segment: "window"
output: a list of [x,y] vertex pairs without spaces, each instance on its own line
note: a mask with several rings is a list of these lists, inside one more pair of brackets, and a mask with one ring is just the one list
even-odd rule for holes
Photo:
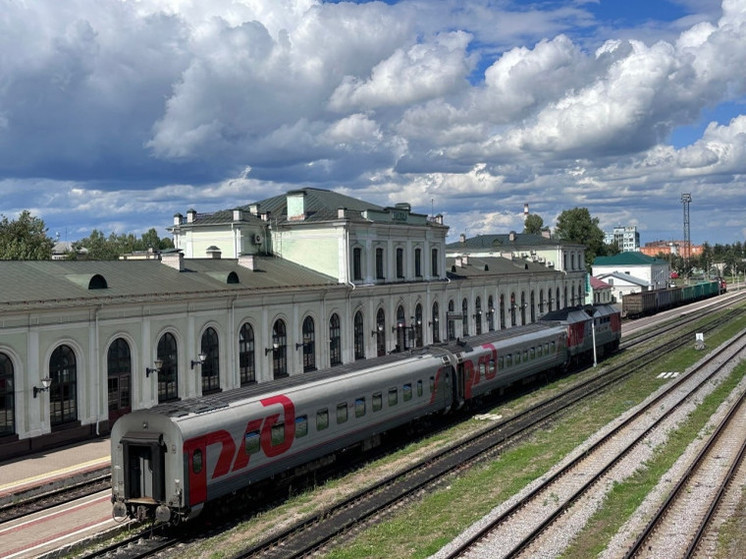
[[434,248],[431,251],[431,275],[434,277],[438,277],[439,273],[438,258],[438,249]]
[[429,390],[431,394],[434,392],[435,388],[435,377],[433,376],[431,376],[429,380]]
[[302,415],[295,418],[295,437],[296,439],[304,437],[308,434],[308,419],[306,415]]
[[407,328],[404,310],[403,306],[399,306],[396,313],[397,317],[396,328],[396,351],[401,351],[408,348],[406,336],[407,332]]
[[[131,356],[129,344],[122,338],[117,338],[111,344],[107,353],[107,369],[108,403],[110,422],[131,410],[130,398]],[[2,413],[4,409],[0,408],[0,433],[2,433]],[[2,388],[2,365],[0,365],[0,391]],[[0,396],[0,406],[3,400]],[[2,359],[2,354],[0,354],[0,362]]]
[[494,321],[495,316],[494,301],[492,296],[489,296],[488,301],[488,331],[495,331],[495,319]]
[[245,453],[248,455],[257,453],[260,449],[260,431],[253,431],[245,434],[245,440],[244,444],[245,448]]
[[479,336],[482,332],[482,318],[481,301],[481,297],[476,297],[475,302],[475,334]]
[[455,321],[452,317],[455,310],[455,304],[453,300],[449,300],[448,304],[447,321],[447,334],[448,340],[452,340],[456,339],[455,328]]
[[420,248],[416,248],[414,252],[414,256],[415,278],[422,278],[422,269],[421,254],[422,252]]
[[201,449],[195,449],[192,456],[192,469],[194,474],[198,474],[202,472],[203,466],[203,455]]
[[329,417],[328,410],[327,408],[317,411],[316,423],[316,427],[317,431],[321,431],[329,427]]
[[494,359],[492,358],[491,357],[488,363],[488,369],[487,374],[491,377],[493,377],[496,373],[496,364]]
[[379,393],[374,393],[372,397],[372,408],[373,412],[381,411],[382,407],[382,393],[378,392]]
[[431,319],[432,339],[433,343],[440,343],[439,318],[439,306],[438,302],[434,302],[432,308],[432,321]]
[[14,406],[15,402],[14,395],[14,369],[10,357],[3,353],[0,353],[0,436],[11,435],[15,433],[15,423]]
[[411,400],[413,395],[412,392],[412,387],[411,383],[407,383],[403,385],[403,401],[409,401]]
[[329,323],[329,333],[330,355],[330,365],[334,366],[342,364],[341,349],[341,333],[339,316],[336,313],[331,316]]
[[275,379],[288,376],[287,367],[287,338],[285,322],[281,319],[276,321],[273,326],[272,339],[272,352],[271,350],[273,376]]
[[355,247],[353,250],[353,280],[357,281],[361,281],[363,279],[362,266],[362,249],[359,247]]
[[398,404],[398,389],[396,388],[391,388],[388,392],[388,405],[390,406],[394,406]]
[[157,359],[161,361],[162,365],[158,375],[158,399],[159,403],[177,399],[178,397],[178,374],[177,345],[175,337],[169,333],[165,333],[159,340],[157,348]]
[[365,397],[360,397],[355,400],[355,418],[359,418],[364,416],[366,412],[366,402]]
[[420,380],[417,380],[416,386],[417,396],[419,397],[423,396],[423,382],[420,378]]
[[500,355],[498,358],[498,367],[499,369],[503,369],[505,364],[504,356]]
[[354,356],[355,360],[365,359],[365,343],[364,322],[362,313],[359,310],[354,317]]
[[271,446],[277,446],[282,444],[285,440],[285,423],[275,423],[271,429]]
[[303,362],[303,372],[316,371],[315,354],[315,325],[313,319],[310,317],[305,317],[302,328],[302,340]]
[[385,314],[383,309],[379,309],[377,313],[376,322],[376,340],[377,356],[382,356],[386,354],[385,325]]
[[505,311],[505,297],[501,293],[499,300],[499,310],[500,328],[501,330],[506,328]]
[[204,332],[201,339],[201,351],[206,357],[201,367],[202,393],[207,394],[220,391],[219,376],[219,342],[217,332],[209,326]]
[[376,256],[376,279],[385,279],[384,270],[384,253],[383,248],[376,248],[375,254]]
[[403,248],[396,248],[396,277],[399,279],[404,279],[404,252]]
[[468,316],[468,302],[465,297],[462,302],[462,332],[463,336],[468,336],[469,332],[468,323],[469,323]]
[[423,347],[423,326],[422,328],[423,315],[422,306],[418,303],[415,308],[414,324],[412,326],[412,332],[414,336],[414,347]]
[[247,323],[241,326],[239,334],[239,370],[241,386],[249,385],[256,382],[255,355],[255,344],[253,327]]
[[49,376],[52,380],[49,390],[50,398],[50,419],[52,427],[77,420],[77,367],[75,354],[69,346],[63,345],[55,349],[50,358],[49,367]]
[[346,403],[342,403],[337,405],[336,414],[336,420],[337,424],[341,424],[347,422],[348,418],[348,407]]
[[507,354],[505,357],[505,364],[506,368],[508,368],[512,367],[513,363],[513,361],[512,354]]

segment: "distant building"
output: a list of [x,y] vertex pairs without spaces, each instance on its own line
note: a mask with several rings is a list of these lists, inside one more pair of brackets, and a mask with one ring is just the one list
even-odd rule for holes
[[640,251],[640,236],[636,226],[616,226],[612,232],[605,232],[605,243],[608,244],[616,243],[621,252],[631,252]]
[[621,297],[625,294],[663,288],[668,285],[670,274],[669,262],[663,259],[650,257],[638,252],[624,252],[613,256],[595,258],[592,268],[592,276],[609,284],[612,288],[613,295],[617,301],[621,301]]
[[[671,255],[685,255],[685,250],[686,242],[682,240],[665,241],[661,240],[647,243],[640,250],[643,254],[654,257],[661,254],[666,256]],[[703,250],[702,245],[696,245],[690,244],[690,256],[697,256],[701,254]]]
[[586,297],[586,302],[590,304],[607,304],[617,302],[614,298],[612,286],[605,282],[593,276],[590,276],[590,290]]

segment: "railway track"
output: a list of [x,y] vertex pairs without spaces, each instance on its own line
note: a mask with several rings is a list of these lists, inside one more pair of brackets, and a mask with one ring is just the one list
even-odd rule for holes
[[[557,542],[571,533],[575,514],[586,515],[590,502],[599,502],[615,481],[630,474],[641,461],[638,451],[642,445],[674,424],[676,413],[686,404],[712,390],[714,380],[726,374],[731,360],[746,349],[746,332],[726,346],[711,354],[688,374],[664,386],[661,390],[608,432],[572,457],[555,472],[541,480],[526,494],[504,505],[460,540],[435,556],[440,559],[491,557],[531,557],[540,555],[549,548],[560,547]],[[679,556],[665,552],[662,556]]]
[[[624,558],[672,556],[686,558],[693,557],[698,550],[705,546],[707,531],[738,471],[744,467],[744,456],[746,452],[746,393],[742,393],[716,428],[700,451],[694,458],[666,499],[655,512],[652,518],[628,551]],[[702,549],[704,556],[710,555],[711,551]]]
[[[610,387],[657,359],[665,352],[690,344],[689,335],[681,335],[676,343],[666,343],[666,348],[648,352],[646,358],[626,360],[613,367],[605,367],[606,372],[589,380],[577,383],[571,388],[542,402],[539,406],[484,429],[474,436],[449,447],[419,463],[392,475],[380,483],[359,491],[348,498],[306,518],[280,533],[276,533],[239,553],[233,557],[301,557],[330,544],[346,534],[388,514],[397,507],[418,496],[422,491],[429,490],[471,465],[495,456],[511,442],[529,433],[538,426],[555,418],[565,410],[592,392]],[[102,554],[100,550],[86,557],[114,556],[132,558],[149,556],[153,551],[145,549],[137,551],[140,546],[133,543],[147,538],[149,534],[145,531],[134,536],[130,542],[109,548]],[[709,328],[714,329],[730,320],[738,313],[734,312],[711,322]],[[173,545],[178,538],[170,542],[158,545],[159,549]],[[119,555],[117,548],[126,548],[125,555]]]

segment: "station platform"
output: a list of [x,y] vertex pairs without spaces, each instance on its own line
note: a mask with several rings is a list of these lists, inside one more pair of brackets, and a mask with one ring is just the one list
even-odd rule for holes
[[0,463],[0,504],[12,500],[15,496],[55,489],[80,476],[88,475],[97,470],[107,470],[110,466],[110,444],[108,436],[97,439],[30,455]]

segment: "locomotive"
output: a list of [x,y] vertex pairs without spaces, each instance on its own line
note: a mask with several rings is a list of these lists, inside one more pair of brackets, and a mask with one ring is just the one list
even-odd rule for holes
[[352,447],[371,448],[379,444],[384,432],[429,415],[446,413],[469,404],[486,395],[544,373],[559,371],[590,359],[595,350],[603,356],[618,349],[621,336],[621,315],[613,306],[601,305],[593,307],[566,309],[547,314],[536,323],[352,363],[305,375],[298,375],[197,398],[165,403],[120,417],[111,430],[112,498],[114,519],[129,518],[175,524],[196,517],[207,503],[278,475],[288,475]]

